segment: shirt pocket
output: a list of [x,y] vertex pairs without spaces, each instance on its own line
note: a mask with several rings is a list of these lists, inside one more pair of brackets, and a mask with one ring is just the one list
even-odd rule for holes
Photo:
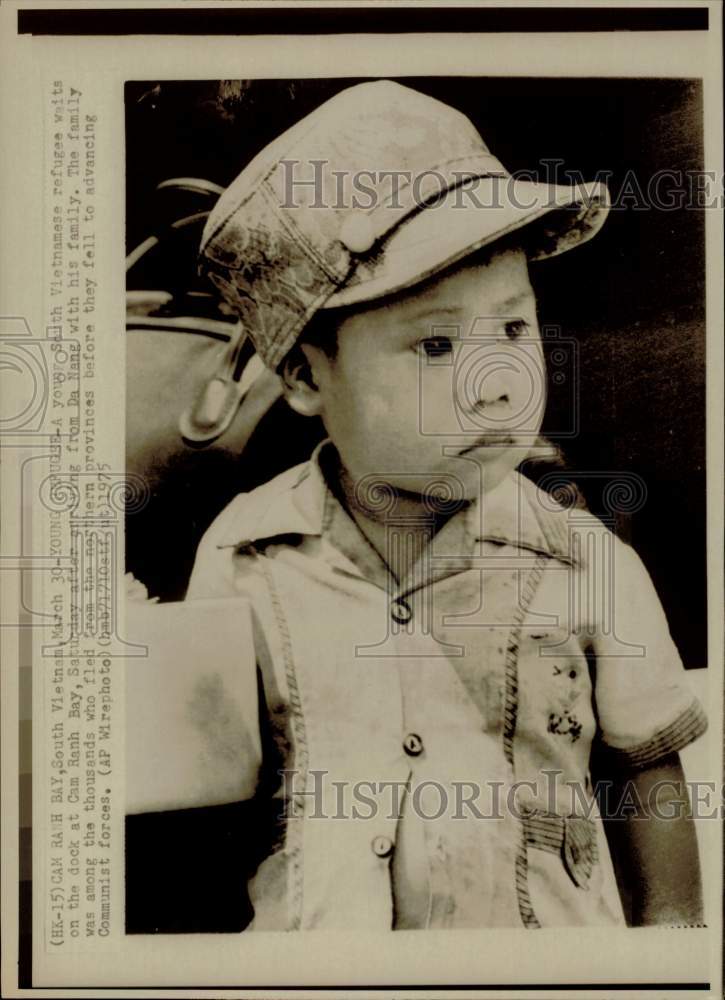
[[539,927],[625,926],[625,920],[601,822],[598,817],[559,814],[530,808],[522,816],[524,837],[526,841],[526,859],[519,892],[524,892]]
[[575,816],[562,816],[533,809],[523,815],[523,828],[527,849],[541,850],[558,856],[564,871],[573,884],[580,889],[588,892],[594,870],[599,860],[597,828],[594,820],[587,817]]

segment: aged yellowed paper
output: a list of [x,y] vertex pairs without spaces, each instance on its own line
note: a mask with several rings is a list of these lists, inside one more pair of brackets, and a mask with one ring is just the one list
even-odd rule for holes
[[[12,3],[2,5],[2,255],[0,259],[2,523],[3,995],[93,995],[395,996],[721,996],[722,906],[723,481],[722,10],[717,2],[686,3],[268,4],[187,5]],[[348,493],[334,510],[348,529],[328,538],[329,520],[303,530],[274,490],[258,500],[256,535],[245,518],[209,542],[216,561],[197,562],[195,600],[185,600],[200,538],[230,501],[308,459],[324,431],[303,416],[304,391],[272,370],[286,353],[268,331],[279,314],[320,312],[319,273],[346,311],[404,307],[425,276],[430,295],[468,295],[434,283],[474,251],[527,226],[539,203],[514,200],[557,188],[557,211],[588,195],[574,225],[544,227],[530,266],[542,349],[519,344],[537,413],[530,456],[557,460],[534,471],[570,520],[543,514],[527,535],[514,494],[499,503],[502,529],[484,531],[481,561],[523,549],[522,561],[495,565],[519,587],[514,618],[486,619],[487,606],[449,588],[440,632],[416,634],[419,608],[409,591],[375,579],[372,492],[356,521]],[[632,899],[648,878],[650,856],[632,876],[589,881],[611,863],[584,816],[539,809],[516,860],[497,815],[486,814],[474,854],[454,856],[477,819],[446,820],[408,777],[418,773],[439,796],[474,775],[488,794],[530,771],[576,761],[584,740],[608,730],[606,697],[621,707],[619,746],[650,764],[680,749],[703,875],[699,915],[638,921]],[[636,552],[664,610],[605,574],[585,599],[562,583],[567,606],[619,617],[596,659],[580,628],[559,633],[537,584],[577,563],[567,546],[584,521],[572,489],[606,527],[593,563],[622,542]],[[424,392],[455,354],[450,301],[422,343],[418,434],[457,451],[449,484],[462,482],[466,453],[491,447],[489,431],[444,427]],[[400,445],[395,469],[381,462],[371,470],[405,498],[419,491],[403,443],[407,384],[390,375],[390,418],[363,450]],[[474,362],[450,376],[462,395],[486,392],[475,346],[494,344],[490,311],[480,304],[466,348]],[[269,145],[333,100],[352,102],[314,147]],[[231,575],[253,559],[275,578],[273,628]],[[281,183],[266,187],[252,226],[244,171],[258,154]],[[386,383],[371,325],[355,378],[375,372],[354,413]],[[368,806],[383,780],[407,792],[408,823]],[[431,548],[437,586],[460,570],[460,551]],[[265,805],[301,801],[305,820],[240,809],[267,796]],[[391,586],[383,636],[359,610]],[[391,188],[397,166],[428,142],[437,152]],[[479,401],[477,413],[510,404],[518,381]],[[468,181],[505,177],[504,207]],[[598,210],[609,210],[600,235],[570,255],[561,253],[594,228]],[[349,756],[345,788],[315,789]],[[543,647],[582,639],[571,664]],[[355,807],[361,853],[341,847]],[[339,560],[325,577],[316,545],[330,543]],[[517,276],[487,269],[480,294]],[[509,340],[523,323],[516,302],[505,310]],[[525,677],[529,661],[552,675],[549,688]],[[386,740],[396,743],[388,771],[373,764]],[[304,239],[294,227],[297,195],[308,211]],[[400,691],[415,721],[397,730]],[[451,785],[424,767],[436,751]],[[309,559],[295,583],[274,575]],[[681,859],[684,897],[698,878]],[[216,239],[231,218],[241,219],[236,236]],[[458,515],[471,498],[443,495]],[[694,700],[704,706],[710,726],[703,736]],[[520,887],[527,849],[531,899]],[[303,799],[294,791],[306,747]],[[543,720],[539,735],[526,735],[537,710]],[[637,687],[649,668],[662,684]],[[617,675],[613,659],[642,668]],[[351,134],[369,159],[348,153]],[[394,530],[413,531],[410,510]],[[467,614],[470,643],[454,620]],[[299,481],[312,497],[308,466]]]

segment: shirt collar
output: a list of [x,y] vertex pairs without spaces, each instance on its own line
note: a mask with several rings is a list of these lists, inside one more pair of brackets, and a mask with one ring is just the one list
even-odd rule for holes
[[[325,536],[332,525],[338,525],[340,511],[354,524],[329,487],[323,471],[335,456],[333,443],[328,438],[318,445],[307,463],[290,470],[255,492],[258,500],[252,511],[244,505],[225,533],[220,547],[237,546],[250,542],[271,541],[282,535]],[[484,504],[475,503],[450,520],[466,518],[466,531],[448,532],[461,540],[465,537],[468,544],[483,541],[492,541],[552,557],[570,565],[574,562],[566,519],[554,500],[522,475],[514,472],[488,495]],[[470,550],[449,555],[472,555]]]

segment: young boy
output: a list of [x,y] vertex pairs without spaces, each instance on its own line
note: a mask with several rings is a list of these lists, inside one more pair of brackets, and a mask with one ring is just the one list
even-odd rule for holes
[[[261,814],[272,816],[248,878],[254,929],[360,929],[623,924],[623,896],[633,923],[697,924],[702,921],[697,854],[676,752],[705,730],[703,715],[688,688],[655,591],[638,557],[586,511],[565,509],[514,470],[536,445],[545,397],[542,352],[527,262],[565,251],[596,233],[607,212],[602,185],[554,188],[511,178],[466,118],[446,105],[385,80],[344,90],[266,148],[224,192],[208,220],[202,243],[203,266],[239,317],[264,363],[282,375],[288,402],[299,414],[322,417],[328,437],[306,464],[233,501],[210,528],[199,549],[187,600],[235,596],[252,610],[256,661],[238,667],[256,673],[259,703],[248,711],[250,753],[235,762]],[[609,821],[608,842],[592,788],[595,777],[626,789],[629,806]],[[224,412],[235,386],[221,380],[206,407]],[[601,773],[592,774],[594,748]]]

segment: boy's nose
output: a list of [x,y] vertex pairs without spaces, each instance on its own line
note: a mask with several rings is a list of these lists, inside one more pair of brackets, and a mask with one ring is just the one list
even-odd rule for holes
[[466,404],[472,413],[489,415],[495,417],[496,412],[508,407],[511,399],[509,380],[501,369],[497,367],[490,367],[479,372],[477,377],[464,386],[464,397]]
[[509,396],[505,393],[502,394],[496,398],[487,397],[477,400],[473,408],[474,413],[478,416],[490,417],[494,418],[503,416],[504,412],[508,412]]
[[476,412],[481,413],[490,410],[500,404],[508,404],[510,400],[507,392],[501,392],[498,396],[489,392],[484,395],[475,402],[474,407]]
[[459,412],[487,428],[505,430],[514,426],[534,424],[543,408],[546,395],[545,386],[545,371],[539,357],[522,351],[512,352],[499,348],[494,350],[472,352],[461,360],[456,376],[456,391]]

